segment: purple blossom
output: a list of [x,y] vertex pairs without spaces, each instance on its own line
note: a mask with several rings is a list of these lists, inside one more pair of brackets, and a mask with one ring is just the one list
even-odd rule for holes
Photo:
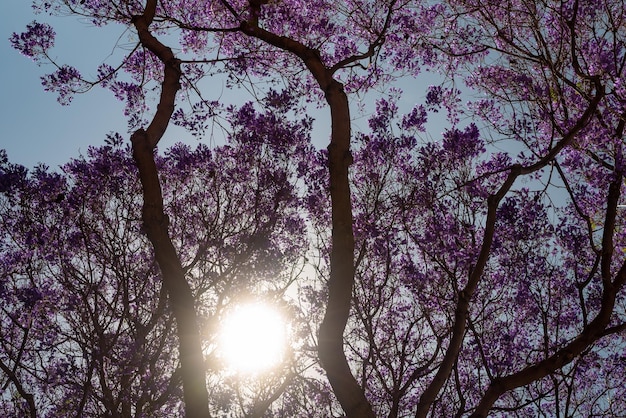
[[266,96],[263,100],[268,107],[283,111],[287,111],[291,110],[296,100],[296,98],[291,91],[285,90],[278,92],[274,89],[270,89]]
[[388,100],[384,98],[381,98],[376,101],[376,112],[368,121],[369,126],[372,131],[379,133],[386,132],[390,127],[391,120],[394,118],[398,110],[396,103],[392,100]]
[[422,104],[413,108],[409,114],[403,116],[401,124],[401,127],[406,130],[414,129],[414,130],[423,132],[425,129],[425,125],[427,121],[427,115],[426,110]]
[[444,132],[443,137],[443,147],[453,158],[461,160],[469,158],[473,158],[485,152],[484,143],[480,138],[479,132],[477,126],[472,123],[462,131],[455,128]]
[[57,101],[63,105],[68,105],[71,103],[74,94],[81,91],[85,86],[80,74],[76,68],[64,65],[55,72],[41,77],[42,83],[45,91],[56,91],[58,94]]
[[426,97],[426,104],[428,107],[428,109],[434,112],[438,112],[438,110],[443,100],[443,88],[440,86],[429,86],[428,91]]
[[105,63],[103,63],[98,67],[97,72],[97,78],[103,87],[107,87],[111,85],[111,83],[115,80],[117,73],[113,67]]
[[37,302],[38,302],[43,298],[42,294],[35,288],[30,287],[28,288],[22,288],[17,291],[17,297],[20,302],[22,302],[27,309],[33,309]]
[[202,101],[192,105],[191,109],[187,111],[181,108],[177,109],[172,116],[172,121],[175,125],[183,127],[192,133],[196,137],[202,137],[205,133],[213,119],[220,114],[223,109],[221,103],[214,101]]
[[9,39],[12,47],[14,48],[24,55],[31,58],[36,61],[43,59],[42,55],[46,55],[48,49],[54,46],[55,33],[51,26],[34,21],[27,25],[27,30],[21,34],[13,33]]
[[0,150],[0,193],[10,194],[18,189],[26,183],[28,171],[24,166],[9,163],[7,154],[5,150]]

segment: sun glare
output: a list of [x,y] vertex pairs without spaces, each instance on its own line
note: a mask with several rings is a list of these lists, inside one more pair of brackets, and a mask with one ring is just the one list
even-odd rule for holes
[[267,370],[276,365],[283,359],[287,341],[287,327],[285,321],[278,311],[262,303],[252,303],[235,307],[226,317],[222,323],[219,335],[218,346],[220,356],[225,362],[228,369],[241,373],[254,373]]

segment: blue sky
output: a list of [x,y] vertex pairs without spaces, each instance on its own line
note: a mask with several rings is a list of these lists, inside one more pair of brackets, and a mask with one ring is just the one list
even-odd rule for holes
[[[34,16],[28,0],[2,0],[0,7],[0,55],[3,59],[3,64],[0,68],[0,79],[2,83],[0,122],[2,129],[0,136],[0,148],[7,149],[10,161],[31,167],[41,161],[53,168],[86,151],[89,144],[102,144],[107,132],[114,131],[125,132],[126,126],[121,105],[112,95],[102,90],[96,89],[86,94],[75,97],[71,106],[62,106],[57,103],[55,94],[44,91],[39,77],[53,69],[49,66],[39,66],[10,47],[8,39],[13,32],[23,32],[28,23],[34,20],[46,21],[46,15]],[[57,34],[57,46],[51,52],[63,63],[76,64],[79,68],[103,60],[96,54],[101,54],[106,41],[112,45],[111,41],[100,36],[102,32],[70,17],[52,20]],[[94,69],[98,65],[89,65]]]
[[[116,131],[128,138],[127,126],[122,104],[109,92],[97,87],[85,94],[75,95],[70,106],[62,106],[56,102],[56,94],[44,91],[40,79],[42,75],[54,71],[54,67],[50,65],[39,66],[13,49],[8,40],[13,32],[21,33],[32,20],[50,23],[57,33],[55,46],[50,53],[59,64],[68,64],[76,67],[87,76],[94,74],[99,64],[108,59],[118,38],[124,35],[125,28],[121,26],[97,28],[72,16],[53,18],[46,15],[34,15],[30,0],[0,0],[0,55],[5,63],[0,68],[0,77],[2,81],[0,123],[3,128],[0,135],[0,149],[5,149],[11,162],[31,167],[41,162],[55,169],[70,159],[86,153],[88,146],[103,144],[107,133]],[[176,127],[170,127],[160,148],[162,149],[179,140],[194,144],[198,142]],[[243,102],[250,99],[245,93],[228,91],[232,102]],[[326,114],[324,110],[315,113]]]
[[[121,26],[97,28],[72,16],[55,18],[34,14],[29,0],[0,0],[0,55],[3,59],[3,64],[0,68],[0,77],[2,81],[0,123],[3,129],[0,134],[0,149],[7,150],[10,161],[31,167],[41,162],[54,168],[86,152],[89,145],[103,145],[107,132],[118,132],[128,137],[126,122],[122,112],[122,103],[116,100],[110,92],[97,88],[85,94],[77,95],[70,106],[62,106],[57,103],[55,94],[44,91],[40,81],[41,76],[55,69],[49,65],[39,66],[10,47],[9,38],[13,32],[23,32],[27,24],[34,20],[51,23],[57,33],[55,45],[50,54],[61,64],[67,64],[77,67],[84,75],[93,75],[97,67],[109,57],[118,38],[124,35],[125,28]],[[422,102],[428,84],[411,80],[402,101],[408,109],[417,102]],[[310,109],[319,121],[314,128],[315,143],[324,146],[329,132],[326,109]],[[178,140],[197,143],[179,129],[169,129],[161,149]],[[366,118],[353,112],[355,129],[367,127]],[[241,92],[228,91],[232,100],[241,102],[251,99]],[[432,76],[423,81],[436,81]],[[374,97],[378,93],[372,93],[367,97]],[[439,123],[437,133],[442,130]]]

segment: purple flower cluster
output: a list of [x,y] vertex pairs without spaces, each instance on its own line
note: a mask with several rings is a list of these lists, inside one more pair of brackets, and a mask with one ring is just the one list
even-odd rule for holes
[[58,102],[63,105],[69,105],[71,102],[75,93],[80,92],[85,88],[85,84],[82,79],[80,74],[76,68],[64,65],[55,72],[44,76],[41,78],[43,87],[47,91],[53,91],[58,93]]
[[459,160],[464,160],[476,157],[485,151],[485,147],[484,143],[480,137],[479,131],[476,125],[472,123],[462,131],[456,128],[443,133],[443,149],[450,155]]
[[[216,415],[262,413],[266,416],[315,416],[356,415],[333,396],[335,370],[320,362],[316,348],[324,346],[320,324],[342,323],[333,313],[345,312],[335,351],[361,386],[351,393],[371,406],[374,416],[487,416],[496,398],[500,415],[626,416],[623,350],[626,227],[622,216],[606,210],[624,195],[624,122],[626,45],[623,0],[568,0],[559,3],[528,1],[337,1],[333,0],[225,1],[175,0],[171,1],[35,0],[38,11],[79,14],[97,25],[116,22],[129,28],[133,45],[121,43],[110,59],[118,63],[100,65],[94,82],[86,82],[77,69],[52,62],[57,71],[42,78],[45,89],[58,92],[61,104],[97,83],[125,102],[131,128],[143,125],[153,98],[168,119],[199,137],[219,123],[226,144],[214,147],[177,145],[155,156],[169,231],[198,314],[211,407]],[[142,217],[142,188],[129,148],[118,134],[54,174],[42,165],[29,172],[0,153],[0,330],[0,358],[9,388],[17,394],[0,401],[0,416],[23,416],[26,405],[42,416],[182,416],[184,407],[177,329],[183,322],[173,316],[175,295],[164,285]],[[294,349],[287,364],[254,382],[224,373],[214,353],[216,323],[229,302],[254,294],[278,302],[293,317]],[[443,79],[427,89],[425,100],[401,118],[398,105],[416,91],[385,90],[366,126],[351,123],[351,98],[425,71],[438,71]],[[48,59],[55,35],[49,25],[32,22],[24,33],[11,35],[11,46],[34,60]],[[331,149],[315,150],[311,144],[312,121],[302,104],[328,103],[334,117]],[[207,95],[203,79],[220,72],[227,73],[226,89],[244,85],[260,100],[235,107]],[[423,134],[429,113],[445,109],[443,135]],[[180,79],[164,80],[167,58],[181,65]],[[337,296],[346,296],[343,305],[325,311]],[[264,412],[256,408],[280,395]],[[478,98],[471,106],[463,104],[468,94]],[[341,164],[332,152],[342,146]]]
[[431,111],[438,112],[438,108],[439,108],[443,100],[443,88],[440,86],[429,86],[428,91],[426,97],[426,104]]
[[32,23],[28,24],[26,28],[27,30],[21,34],[13,33],[9,40],[13,48],[17,49],[20,53],[37,61],[42,60],[47,53],[48,49],[54,46],[55,33],[51,26],[33,21]]
[[427,114],[426,110],[422,104],[413,108],[409,114],[403,116],[401,123],[401,128],[405,130],[414,130],[424,132],[425,130],[425,125],[427,121]]
[[35,304],[43,298],[42,294],[38,290],[34,288],[22,288],[17,291],[17,296],[18,300],[24,304],[25,308],[29,310],[34,308]]

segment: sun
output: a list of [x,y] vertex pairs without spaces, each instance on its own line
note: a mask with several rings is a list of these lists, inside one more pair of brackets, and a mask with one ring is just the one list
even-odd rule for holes
[[259,302],[239,305],[233,308],[226,316],[222,322],[218,336],[218,351],[228,370],[240,373],[251,374],[265,371],[279,364],[284,358],[287,342],[287,325],[283,317],[277,310],[266,304]]

